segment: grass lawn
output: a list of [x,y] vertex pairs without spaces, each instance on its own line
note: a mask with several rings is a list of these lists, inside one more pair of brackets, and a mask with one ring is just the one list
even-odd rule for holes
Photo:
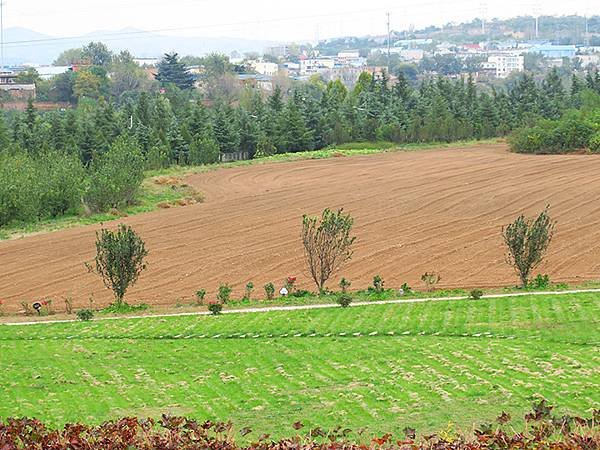
[[56,426],[73,420],[95,423],[122,415],[158,416],[164,412],[187,415],[198,419],[231,420],[240,428],[245,426],[277,436],[290,435],[292,423],[299,419],[308,426],[366,428],[369,434],[391,431],[399,435],[405,426],[415,427],[421,432],[445,429],[449,422],[468,431],[472,425],[492,421],[503,409],[519,418],[539,396],[543,396],[561,412],[583,414],[600,405],[600,301],[595,293],[557,296],[552,295],[397,305],[374,305],[354,308],[162,318],[127,319],[97,322],[0,327],[0,417],[32,415]]

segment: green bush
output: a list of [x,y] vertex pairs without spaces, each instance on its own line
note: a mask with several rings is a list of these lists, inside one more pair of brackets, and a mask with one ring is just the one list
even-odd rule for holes
[[588,142],[588,147],[591,153],[600,153],[600,130],[590,137],[590,138]]
[[471,290],[469,295],[470,297],[471,298],[476,300],[480,299],[483,295],[484,294],[482,290],[478,289],[474,289],[472,290]]
[[194,165],[211,164],[219,162],[220,151],[218,142],[212,136],[204,136],[200,139],[192,141],[189,152],[189,162]]
[[264,284],[264,288],[267,300],[273,300],[275,291],[275,287],[273,283],[270,282],[265,285]]
[[29,156],[23,153],[12,156],[0,154],[0,226],[8,224],[14,221],[33,221],[39,217],[40,202],[38,183],[39,179],[35,164]]
[[102,212],[114,208],[119,209],[133,204],[144,177],[144,159],[140,150],[136,145],[122,138],[114,143],[106,154],[100,156],[92,163],[89,187],[85,197],[85,202],[93,212]]
[[224,304],[228,302],[230,300],[230,296],[232,291],[232,289],[226,282],[225,284],[221,284],[218,289],[217,298],[218,300]]
[[86,177],[85,171],[78,157],[58,152],[51,152],[40,157],[36,162],[38,174],[43,175],[39,177],[40,201],[40,217],[55,217],[64,214],[70,210],[74,210],[81,206],[81,202],[84,191],[84,184]]
[[81,200],[84,189],[85,171],[78,158],[74,156],[58,152],[52,152],[34,158],[25,153],[18,152],[11,155],[0,155],[0,226],[16,221],[25,222],[31,222],[41,219],[55,217],[77,208],[81,205]]
[[527,286],[530,289],[546,289],[550,287],[551,283],[549,275],[545,274],[547,275],[538,274],[535,278],[528,283]]
[[76,315],[79,320],[84,321],[88,321],[92,320],[94,316],[94,312],[90,309],[84,309],[77,311]]
[[223,307],[222,303],[218,302],[212,302],[208,304],[208,310],[210,311],[212,315],[219,315],[221,312]]
[[587,146],[594,132],[594,127],[580,116],[576,115],[571,115],[557,121],[544,120],[531,127],[524,127],[516,130],[509,136],[509,142],[513,150],[520,153],[543,154],[555,154],[566,153],[583,148]]
[[199,289],[196,293],[197,303],[201,305],[204,301],[206,293],[206,290],[204,289]]
[[349,306],[353,300],[352,296],[346,293],[344,293],[337,296],[337,302],[341,307],[345,308]]

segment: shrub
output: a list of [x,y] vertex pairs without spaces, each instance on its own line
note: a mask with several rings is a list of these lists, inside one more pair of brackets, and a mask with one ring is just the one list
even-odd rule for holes
[[306,263],[310,274],[320,293],[324,290],[326,281],[347,261],[352,257],[352,248],[355,238],[350,236],[353,224],[353,218],[348,214],[344,214],[342,209],[335,212],[325,208],[320,219],[304,215],[302,225],[302,240],[304,247]]
[[202,289],[201,289],[196,292],[197,303],[200,305],[202,305],[204,301],[206,293],[206,290]]
[[213,302],[215,301],[208,303],[208,310],[210,311],[212,315],[218,315],[222,312],[223,306],[224,305],[220,302]]
[[5,156],[0,153],[0,226],[8,224],[14,221],[31,221],[36,220],[39,216],[40,200],[38,184],[39,178],[35,165],[31,158],[26,154],[20,154],[13,156]]
[[411,286],[409,286],[406,282],[404,283],[403,283],[400,289],[406,294],[414,292]]
[[441,281],[441,277],[438,273],[434,272],[428,273],[430,272],[425,272],[421,277],[421,279],[425,285],[428,292],[431,292],[435,290],[435,286]]
[[351,284],[352,283],[344,278],[342,278],[339,283],[339,287],[341,288],[342,293],[346,293]]
[[298,279],[294,276],[288,276],[284,282],[284,286],[287,290],[289,294],[293,294],[295,290],[295,284],[297,280]]
[[56,217],[64,214],[71,210],[79,208],[81,204],[86,176],[84,169],[78,157],[59,152],[51,152],[40,157],[36,162],[40,176],[39,182],[40,194],[40,217]]
[[85,202],[93,212],[102,212],[113,208],[120,209],[130,205],[134,202],[144,177],[144,159],[139,148],[128,140],[122,139],[115,142],[110,148],[107,153],[96,158],[93,162],[91,168],[90,184],[85,197]]
[[537,289],[546,289],[550,287],[551,283],[549,275],[545,274],[547,275],[538,274],[532,281],[528,283],[528,288]]
[[72,297],[68,297],[64,299],[65,307],[65,313],[69,315],[73,313]]
[[384,281],[380,275],[375,275],[377,276],[374,276],[372,284],[373,284],[373,290],[377,293],[382,293],[384,290],[384,286],[385,282]]
[[591,153],[600,153],[600,130],[590,137],[590,138],[588,142],[588,147]]
[[527,287],[528,283],[528,279],[531,271],[541,263],[544,257],[553,236],[555,224],[550,217],[548,213],[548,206],[534,219],[527,219],[522,215],[517,218],[514,222],[503,228],[502,233],[507,249],[506,260],[515,270],[519,276],[522,287]]
[[134,285],[142,272],[146,267],[145,259],[148,254],[143,240],[134,231],[131,227],[121,224],[116,231],[104,229],[97,233],[95,266],[86,263],[88,270],[99,275],[108,289],[112,290],[117,304],[123,303],[124,296],[129,287]]
[[265,290],[266,298],[269,300],[273,300],[275,292],[275,288],[274,284],[270,282],[264,285],[264,292]]
[[227,283],[225,283],[220,285],[218,289],[217,298],[221,303],[225,304],[229,302],[232,289]]
[[82,310],[78,310],[76,314],[78,319],[82,321],[89,321],[93,319],[94,315],[94,314],[93,310],[89,309],[80,309]]
[[252,282],[248,282],[245,287],[244,300],[250,300],[251,298],[252,293],[254,289],[254,285]]
[[348,294],[344,293],[343,293],[337,296],[337,302],[341,307],[345,308],[349,306],[353,300],[352,296]]
[[206,134],[198,139],[194,139],[190,145],[189,154],[189,160],[190,164],[200,165],[207,164],[211,164],[219,162],[220,151],[218,142],[210,135]]
[[479,289],[474,289],[472,290],[471,290],[469,295],[472,299],[476,300],[480,299],[483,295],[483,291]]

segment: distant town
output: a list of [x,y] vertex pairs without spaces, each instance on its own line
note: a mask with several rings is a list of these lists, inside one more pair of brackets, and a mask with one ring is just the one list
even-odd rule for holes
[[[288,43],[269,47],[260,52],[212,54],[229,66],[238,86],[250,86],[266,92],[272,92],[275,85],[319,79],[325,82],[339,80],[348,88],[353,88],[364,71],[378,77],[386,73],[392,85],[400,72],[415,85],[421,79],[433,76],[442,76],[452,78],[471,77],[479,85],[493,86],[521,72],[527,71],[541,76],[552,68],[562,68],[565,75],[597,69],[600,64],[600,16],[586,17],[569,16],[565,18],[547,17],[539,25],[537,18],[520,18],[486,23],[476,19],[469,23],[439,28],[431,27],[421,31],[391,32],[375,37],[352,37],[324,40],[315,45]],[[64,51],[52,65],[25,63],[3,69],[0,76],[0,93],[4,105],[34,97],[38,101],[68,101],[63,98],[55,98],[44,91],[43,82],[52,80],[62,74],[84,70],[93,65],[74,50]],[[157,54],[150,57],[127,54],[149,79],[153,81],[163,55]],[[196,87],[201,90],[206,71],[203,56],[183,56],[182,61],[196,81]],[[560,34],[550,29],[561,29]],[[112,77],[109,69],[107,76]]]

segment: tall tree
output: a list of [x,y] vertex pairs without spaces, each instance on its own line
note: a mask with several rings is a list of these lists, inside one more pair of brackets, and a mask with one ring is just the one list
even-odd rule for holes
[[194,77],[189,72],[184,64],[180,61],[177,53],[166,53],[157,66],[158,71],[155,77],[163,86],[170,84],[172,84],[183,90],[192,89],[194,86]]

